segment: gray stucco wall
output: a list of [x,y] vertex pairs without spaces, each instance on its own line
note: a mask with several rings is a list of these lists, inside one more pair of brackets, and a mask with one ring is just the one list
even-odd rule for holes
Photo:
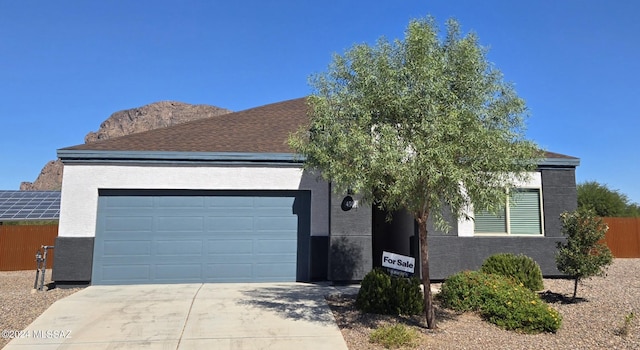
[[311,236],[310,239],[310,281],[324,281],[328,280],[328,266],[329,236]]
[[[524,254],[532,258],[540,265],[543,275],[550,277],[563,275],[556,269],[555,258],[557,242],[562,241],[561,222],[559,217],[562,212],[575,210],[577,206],[577,196],[575,176],[575,168],[548,167],[540,169],[543,186],[542,193],[545,237],[511,237],[507,236],[483,237],[458,237],[455,229],[447,233],[434,229],[432,223],[428,222],[428,237],[431,279],[440,280],[460,271],[478,269],[486,258],[493,254],[500,253]],[[374,266],[380,266],[380,260],[377,256],[385,249],[400,254],[413,256],[419,259],[419,251],[417,244],[416,230],[407,223],[414,220],[408,215],[394,215],[394,221],[399,219],[403,223],[380,223],[377,212],[374,216]]]
[[55,245],[55,256],[53,264],[52,279],[58,286],[65,286],[86,285],[90,283],[92,274],[92,266],[94,246],[94,237],[57,237]]
[[558,242],[563,240],[561,228],[560,214],[565,211],[574,211],[577,207],[577,195],[575,175],[575,167],[547,167],[540,169],[542,180],[543,209],[544,219],[544,237],[462,237],[440,236],[433,235],[429,237],[430,270],[432,279],[443,279],[454,273],[464,270],[473,270],[479,268],[484,260],[492,254],[505,253],[524,254],[532,258],[540,265],[543,275],[549,277],[563,275],[556,269],[555,256]]
[[562,237],[560,215],[565,211],[574,211],[577,207],[577,194],[575,174],[575,168],[544,168],[540,170],[542,178],[543,188],[543,207],[545,223],[545,237]]
[[[363,279],[366,273],[372,269],[372,213],[371,206],[358,206],[346,211],[342,207],[343,200],[347,195],[334,194],[332,191],[329,210],[330,214],[329,261],[328,279],[334,281],[351,281]],[[358,196],[352,196],[356,201]]]
[[555,264],[556,242],[563,239],[555,237],[459,237],[433,236],[428,238],[430,265],[430,277],[434,280],[442,280],[455,273],[466,270],[475,270],[479,268],[484,260],[491,255],[501,253],[523,254],[532,258],[540,265],[543,275],[548,277],[561,275]]

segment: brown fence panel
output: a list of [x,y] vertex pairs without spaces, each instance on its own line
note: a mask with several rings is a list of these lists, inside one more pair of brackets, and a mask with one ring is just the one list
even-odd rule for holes
[[[0,271],[36,270],[35,254],[42,245],[54,245],[58,232],[58,225],[0,225]],[[47,269],[51,269],[53,265],[54,250],[48,250],[47,257]]]
[[608,246],[616,258],[640,258],[640,218],[622,218],[606,217],[602,219],[609,225],[609,229],[606,234],[605,240]]

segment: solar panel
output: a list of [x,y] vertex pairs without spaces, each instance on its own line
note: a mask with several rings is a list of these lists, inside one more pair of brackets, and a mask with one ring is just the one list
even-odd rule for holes
[[0,221],[37,220],[58,220],[60,211],[60,191],[0,191]]

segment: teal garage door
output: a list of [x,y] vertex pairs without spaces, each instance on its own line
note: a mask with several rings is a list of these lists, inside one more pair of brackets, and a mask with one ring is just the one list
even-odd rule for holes
[[310,214],[310,193],[306,191],[137,191],[101,190],[98,203],[98,214],[92,271],[92,284],[101,285],[114,284],[191,283],[206,282],[262,282],[303,281],[308,279]]

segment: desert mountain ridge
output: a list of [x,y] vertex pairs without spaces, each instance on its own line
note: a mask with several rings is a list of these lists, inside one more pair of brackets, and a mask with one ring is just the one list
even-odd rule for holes
[[[154,129],[166,127],[195,120],[227,114],[233,111],[211,105],[197,104],[197,105],[173,101],[162,101],[135,108],[119,111],[112,114],[102,123],[97,131],[88,133],[85,137],[85,144]],[[34,182],[22,182],[19,189],[25,191],[50,190],[60,190],[62,185],[63,165],[59,159],[50,161],[45,165]]]

